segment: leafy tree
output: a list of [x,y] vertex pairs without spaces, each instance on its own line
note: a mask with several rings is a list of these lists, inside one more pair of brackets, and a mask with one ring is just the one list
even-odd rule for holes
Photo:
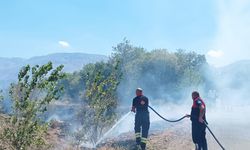
[[[136,47],[131,44],[129,40],[124,39],[121,43],[117,44],[117,46],[113,47],[113,51],[111,59],[111,61],[115,61],[113,63],[118,61],[120,62],[120,66],[119,71],[123,74],[121,82],[118,87],[118,94],[120,94],[119,91],[122,91],[122,95],[127,98],[132,96],[131,92],[132,93],[134,94],[134,90],[138,85],[138,78],[140,78],[142,73],[141,69],[140,64],[144,63],[147,56],[146,50],[144,48],[140,47]],[[122,101],[122,97],[118,100]]]
[[187,53],[183,50],[177,50],[179,51],[174,54],[178,57],[178,73],[180,81],[179,87],[185,87],[189,86],[193,87],[197,87],[205,83],[205,75],[203,70],[206,69],[207,65],[206,59],[204,55],[201,55],[194,52],[189,52]]
[[83,125],[83,130],[85,134],[88,138],[87,139],[93,143],[97,142],[98,138],[100,138],[103,133],[108,127],[114,123],[116,116],[115,110],[117,106],[117,95],[116,90],[121,78],[121,73],[117,70],[119,70],[119,61],[114,64],[109,62],[105,63],[101,61],[100,63],[92,64],[86,66],[86,72],[82,74],[86,84],[86,89],[84,97],[85,97],[85,104],[88,104],[82,112],[84,116]]
[[125,98],[134,96],[134,89],[138,87],[142,87],[147,94],[154,99],[181,99],[183,91],[192,87],[197,87],[202,86],[206,83],[206,78],[203,69],[207,69],[206,68],[207,63],[204,55],[201,55],[194,52],[187,52],[183,50],[179,50],[176,52],[172,52],[172,53],[165,49],[156,49],[152,51],[148,52],[142,48],[132,46],[127,40],[122,41],[124,42],[118,44],[114,49],[113,58],[116,59],[121,60],[121,71],[123,74],[123,79],[119,85],[118,89],[122,89],[123,93],[122,94]]
[[80,102],[81,98],[80,98],[82,93],[85,89],[85,84],[82,78],[81,77],[81,72],[75,72],[71,74],[69,72],[66,76],[65,79],[64,79],[59,83],[63,85],[65,93],[64,91],[62,98],[64,100],[68,100],[75,103]]
[[58,81],[66,75],[62,71],[63,65],[56,67],[58,68],[53,69],[51,61],[50,63],[40,66],[37,65],[31,68],[29,65],[26,66],[21,69],[18,75],[18,83],[11,85],[10,91],[10,95],[13,102],[13,112],[9,121],[9,126],[5,128],[3,133],[1,135],[1,140],[5,141],[5,143],[9,143],[12,147],[12,149],[24,150],[30,148],[30,147],[37,148],[45,145],[45,141],[44,137],[47,130],[47,124],[41,121],[42,120],[38,117],[45,112],[48,104],[53,100],[58,99],[61,92],[63,88],[58,86]]
[[113,51],[112,56],[114,59],[116,56],[117,60],[119,60],[121,64],[127,64],[127,63],[135,60],[142,55],[145,54],[145,50],[144,49],[139,47],[135,47],[132,45],[131,45],[129,40],[124,39],[122,43],[117,44],[117,46],[113,47]]
[[[176,78],[177,73],[177,69],[176,64],[177,64],[177,60],[176,56],[171,53],[170,53],[165,49],[159,49],[149,52],[148,54],[143,60],[141,64],[137,65],[141,68],[140,78],[137,79],[140,84],[141,82],[144,89],[148,93],[154,98],[162,98],[161,96],[163,92],[166,93],[173,93],[173,91],[175,91],[177,83],[178,83],[178,78]],[[151,89],[154,88],[154,90]]]

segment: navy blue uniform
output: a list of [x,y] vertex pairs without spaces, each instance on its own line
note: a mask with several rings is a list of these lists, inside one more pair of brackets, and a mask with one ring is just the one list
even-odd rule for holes
[[[205,131],[206,127],[204,123],[199,122],[200,107],[203,106],[206,108],[205,104],[201,98],[197,98],[197,99],[193,101],[193,104],[191,112],[192,130],[192,138],[194,143],[198,145],[198,150],[207,150],[207,142],[205,137],[206,133]],[[204,113],[203,120],[206,121],[206,117]]]
[[148,106],[148,98],[145,96],[138,96],[133,99],[133,106],[136,110],[135,121],[135,126],[134,128],[136,137],[136,141],[138,145],[141,145],[142,150],[145,150],[146,144],[147,142],[148,132],[150,125],[149,115]]

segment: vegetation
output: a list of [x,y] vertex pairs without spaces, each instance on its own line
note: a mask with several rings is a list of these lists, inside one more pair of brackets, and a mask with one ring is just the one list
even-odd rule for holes
[[58,81],[64,77],[64,73],[62,73],[63,66],[60,66],[55,69],[53,69],[51,61],[50,63],[40,66],[36,66],[32,67],[32,68],[28,65],[22,68],[18,75],[18,83],[11,85],[10,91],[10,95],[13,102],[13,113],[8,121],[9,125],[5,127],[3,132],[1,135],[1,141],[9,145],[9,148],[21,150],[22,149],[27,149],[31,147],[38,148],[45,145],[44,137],[47,130],[47,123],[45,123],[38,117],[46,111],[47,106],[51,101],[59,98],[62,87],[58,87]]
[[80,118],[82,125],[82,131],[76,134],[77,139],[86,140],[95,143],[102,135],[115,121],[121,110],[117,110],[117,107],[122,105],[129,106],[132,102],[127,100],[133,98],[135,88],[142,87],[147,95],[154,99],[163,99],[169,101],[182,98],[182,93],[190,89],[190,87],[197,88],[206,84],[206,77],[203,72],[203,70],[207,65],[205,56],[192,52],[186,52],[183,50],[179,50],[176,52],[170,52],[165,49],[158,49],[148,52],[143,48],[133,46],[126,39],[115,47],[113,47],[113,53],[107,62],[100,62],[93,64],[86,65],[83,69],[68,76],[64,82],[66,97],[75,101],[80,99],[82,103],[82,108],[78,116]]
[[[36,148],[45,144],[45,134],[48,128],[48,124],[41,119],[47,109],[48,104],[53,100],[59,99],[63,102],[72,103],[82,107],[76,110],[75,119],[81,123],[81,129],[74,134],[78,145],[83,141],[94,143],[112,126],[123,110],[121,109],[117,110],[118,107],[125,106],[126,110],[131,103],[130,99],[134,98],[134,90],[138,87],[142,87],[147,95],[152,99],[158,99],[176,102],[183,97],[190,88],[208,87],[209,83],[203,71],[208,67],[205,56],[192,52],[186,52],[182,49],[175,52],[171,52],[165,49],[156,49],[149,52],[143,48],[131,45],[129,41],[125,40],[113,48],[113,52],[108,61],[85,65],[80,71],[66,74],[62,73],[62,65],[53,70],[51,63],[41,66],[37,66],[31,67],[28,65],[21,70],[18,76],[18,83],[11,85],[10,94],[13,104],[13,111],[9,120],[8,118],[9,125],[5,127],[1,134],[1,140],[7,145],[11,145],[12,149],[21,149]],[[64,93],[62,93],[62,87],[64,87]],[[73,120],[73,118],[68,119]]]
[[126,99],[134,95],[134,89],[138,87],[142,87],[147,95],[154,99],[178,99],[182,98],[181,93],[185,93],[183,91],[190,89],[191,86],[196,88],[202,85],[206,84],[206,77],[203,70],[207,65],[206,60],[204,55],[201,55],[194,52],[185,52],[184,50],[180,50],[172,53],[165,49],[158,49],[148,52],[145,49],[137,47],[133,47],[127,40],[125,42],[118,44],[118,46],[114,48],[114,58],[121,60],[122,64],[122,71],[125,79],[121,81],[120,89],[122,89],[123,95]]
[[100,63],[92,64],[86,66],[85,72],[83,72],[82,76],[84,80],[86,85],[86,89],[84,97],[84,103],[88,106],[83,109],[82,113],[83,117],[83,130],[85,134],[86,138],[90,139],[90,141],[94,143],[103,135],[104,129],[108,127],[113,124],[116,118],[116,114],[115,112],[117,105],[117,99],[118,99],[117,95],[116,90],[119,84],[121,76],[121,72],[119,72],[119,61],[114,64],[110,62],[105,63],[100,61]]

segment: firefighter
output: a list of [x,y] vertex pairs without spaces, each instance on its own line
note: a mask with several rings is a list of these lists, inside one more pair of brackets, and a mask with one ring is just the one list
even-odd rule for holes
[[148,106],[149,101],[147,97],[143,95],[143,91],[141,88],[137,88],[136,91],[136,96],[133,100],[132,108],[131,111],[135,113],[136,113],[135,118],[135,125],[134,127],[136,139],[137,148],[141,147],[142,150],[145,150],[146,148],[147,139],[148,135],[148,132],[150,125],[149,115]]
[[205,135],[206,135],[206,131],[205,133],[206,127],[205,123],[206,121],[206,106],[204,102],[200,97],[200,95],[197,91],[193,91],[192,94],[193,103],[191,111],[191,118],[190,118],[192,122],[192,139],[195,145],[196,149],[197,150],[207,150],[207,143]]

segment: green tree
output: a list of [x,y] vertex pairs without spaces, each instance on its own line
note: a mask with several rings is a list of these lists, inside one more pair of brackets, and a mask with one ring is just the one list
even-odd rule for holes
[[205,77],[203,69],[206,69],[207,65],[206,59],[204,55],[201,55],[194,52],[189,52],[187,53],[183,50],[177,50],[179,51],[174,54],[178,57],[178,74],[180,79],[180,86],[184,86],[182,87],[189,86],[196,87],[204,83],[205,79]]
[[98,138],[100,138],[105,130],[109,128],[114,122],[116,118],[115,110],[117,106],[117,95],[116,90],[121,78],[121,72],[119,72],[119,61],[114,64],[109,62],[105,63],[100,61],[100,63],[92,64],[86,66],[86,71],[83,75],[84,80],[85,78],[86,89],[84,97],[84,101],[87,106],[84,107],[83,114],[83,131],[88,140],[89,140],[93,143],[97,142]]
[[42,122],[39,116],[43,114],[46,110],[47,106],[51,101],[59,98],[62,88],[58,86],[58,81],[66,75],[62,71],[63,65],[56,67],[58,68],[53,69],[52,62],[48,62],[50,63],[40,66],[37,65],[31,68],[29,65],[26,66],[21,69],[18,75],[18,81],[16,84],[12,84],[10,90],[10,95],[13,102],[13,112],[11,117],[9,121],[10,126],[6,127],[0,138],[11,145],[13,149],[24,150],[30,148],[30,147],[37,148],[45,145],[45,141],[44,137],[47,130],[47,123]]
[[79,103],[81,100],[80,96],[85,89],[85,85],[83,79],[81,77],[81,72],[76,72],[72,73],[67,73],[66,77],[59,83],[62,84],[64,88],[64,92],[62,98],[62,100],[68,100],[75,103]]
[[[148,54],[147,54],[145,49],[141,47],[137,47],[132,45],[129,40],[124,39],[122,42],[113,47],[113,51],[111,59],[111,61],[115,61],[112,63],[119,61],[120,63],[120,72],[122,72],[122,79],[120,85],[119,83],[118,91],[123,91],[122,94],[125,98],[131,97],[132,92],[134,95],[134,89],[138,86],[137,81],[141,76],[142,71],[140,65],[140,64],[144,63]],[[119,100],[121,101],[121,97]]]
[[206,79],[204,71],[206,69],[207,63],[204,55],[198,54],[194,52],[187,52],[183,50],[179,50],[176,52],[170,52],[165,49],[157,49],[147,52],[142,48],[131,45],[129,41],[125,40],[112,49],[114,50],[113,57],[114,59],[121,60],[121,70],[123,74],[123,79],[120,84],[118,89],[123,89],[123,96],[127,98],[128,97],[132,97],[134,94],[134,89],[138,87],[142,87],[147,94],[154,99],[181,99],[184,93],[183,91],[189,90],[191,87],[195,88],[200,87],[205,85]]

